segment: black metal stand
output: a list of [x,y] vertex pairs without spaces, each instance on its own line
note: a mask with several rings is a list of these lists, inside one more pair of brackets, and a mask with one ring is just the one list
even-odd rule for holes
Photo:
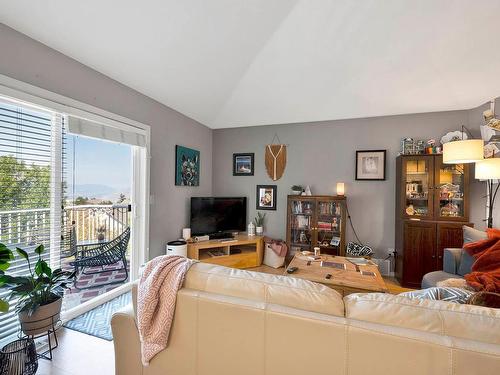
[[[62,327],[62,322],[59,318],[59,313],[48,318],[42,319],[38,321],[42,321],[49,319],[52,320],[46,332],[40,334],[34,335],[26,335],[21,331],[18,336],[22,339],[24,338],[28,338],[33,340],[45,337],[47,337],[48,345],[48,349],[41,353],[37,353],[37,358],[40,358],[51,361],[53,357],[51,352],[58,347],[57,330]],[[37,321],[33,321],[35,324]]]
[[487,224],[488,228],[492,228],[493,226],[493,212],[495,200],[500,186],[500,182],[497,186],[495,190],[493,184],[494,186],[493,180],[487,180],[488,202],[488,213]]

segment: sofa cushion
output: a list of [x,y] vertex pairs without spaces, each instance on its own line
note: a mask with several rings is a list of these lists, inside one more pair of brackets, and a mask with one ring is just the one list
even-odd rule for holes
[[280,305],[307,311],[344,317],[344,305],[341,295],[334,290],[323,285],[292,277],[272,275],[230,268],[204,263],[196,263],[189,269],[184,282],[184,287],[190,289],[267,303]]
[[405,297],[379,293],[368,293],[364,294],[352,294],[344,298],[346,313],[347,318],[405,328],[468,339],[491,344],[500,344],[500,336],[498,329],[500,325],[500,310],[490,308],[439,301],[410,299]]
[[467,274],[471,272],[473,263],[474,263],[475,259],[465,251],[462,251],[460,261],[459,267],[457,271],[457,274],[461,276],[465,276]]
[[487,234],[485,231],[481,231],[477,229],[467,226],[464,225],[462,228],[463,228],[463,235],[464,245],[468,243],[479,241],[485,239],[487,239]]
[[462,279],[462,277],[455,274],[448,273],[443,271],[434,271],[428,273],[423,276],[421,286],[422,289],[431,288],[436,286],[438,282],[443,281],[447,279],[454,278]]

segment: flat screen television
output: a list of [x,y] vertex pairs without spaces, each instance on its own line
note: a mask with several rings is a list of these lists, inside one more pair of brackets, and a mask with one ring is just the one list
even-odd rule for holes
[[191,197],[191,209],[190,224],[192,236],[222,233],[227,233],[235,231],[242,232],[246,231],[247,207],[247,201],[246,197]]

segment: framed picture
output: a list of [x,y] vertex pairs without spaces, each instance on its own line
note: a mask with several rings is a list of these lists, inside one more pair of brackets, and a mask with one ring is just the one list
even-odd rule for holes
[[356,151],[356,180],[386,180],[386,175],[385,171],[386,167],[386,150],[364,150],[362,151]]
[[233,156],[233,176],[254,176],[254,153],[234,153]]
[[199,186],[200,172],[200,151],[192,149],[182,146],[176,145],[175,175],[175,186]]
[[277,185],[257,185],[256,194],[256,210],[276,210],[277,190]]

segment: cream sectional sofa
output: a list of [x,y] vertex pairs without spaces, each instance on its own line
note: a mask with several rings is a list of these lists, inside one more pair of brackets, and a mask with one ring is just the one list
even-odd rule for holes
[[347,374],[351,375],[432,374],[500,374],[500,310],[435,301],[412,300],[402,297],[378,293],[349,295],[343,299],[337,292],[325,286],[290,277],[276,276],[198,263],[188,272],[183,288],[179,291],[174,321],[170,336],[168,348],[156,356],[146,368],[141,365],[139,336],[135,321],[134,303],[123,310],[113,315],[112,322],[115,350],[116,375],[312,375]]

